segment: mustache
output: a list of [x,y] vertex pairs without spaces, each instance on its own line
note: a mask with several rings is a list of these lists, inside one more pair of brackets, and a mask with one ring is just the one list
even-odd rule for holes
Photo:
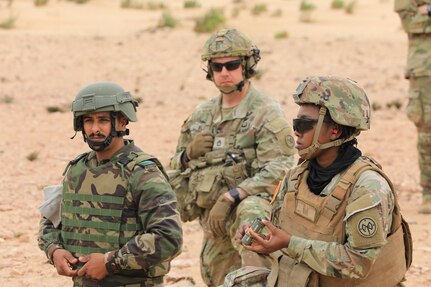
[[92,138],[106,138],[106,136],[104,134],[100,133],[94,134],[96,133],[89,133],[91,134],[87,137]]

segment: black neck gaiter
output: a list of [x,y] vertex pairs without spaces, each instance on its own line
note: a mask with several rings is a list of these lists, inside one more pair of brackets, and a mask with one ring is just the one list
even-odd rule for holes
[[307,183],[310,191],[319,196],[324,187],[332,180],[332,178],[336,175],[344,170],[348,167],[354,162],[362,155],[361,151],[354,146],[349,144],[343,148],[340,148],[338,155],[336,159],[329,167],[323,168],[319,165],[315,159],[310,160],[308,168],[309,170],[309,174],[307,179]]

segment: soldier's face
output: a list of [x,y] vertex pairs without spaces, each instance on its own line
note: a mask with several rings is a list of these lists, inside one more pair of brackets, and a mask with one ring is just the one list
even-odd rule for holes
[[[86,135],[89,139],[93,141],[100,142],[104,141],[106,137],[110,134],[112,128],[111,125],[111,121],[110,112],[97,112],[83,115],[83,128]],[[126,127],[126,119],[120,115],[116,119],[115,127],[117,131],[124,131]]]
[[[300,151],[301,150],[307,148],[312,144],[314,135],[316,131],[317,119],[318,121],[320,107],[315,105],[309,104],[305,104],[300,106],[297,114],[296,123],[294,123],[294,133],[297,138],[295,147]],[[323,122],[318,139],[319,143],[323,144],[331,141],[333,126],[330,124]],[[319,149],[313,157],[315,157],[321,152]]]
[[225,87],[229,87],[240,83],[243,79],[241,60],[241,57],[225,57],[221,58],[216,58],[211,60],[213,68],[212,68],[214,80],[215,84],[219,86]]

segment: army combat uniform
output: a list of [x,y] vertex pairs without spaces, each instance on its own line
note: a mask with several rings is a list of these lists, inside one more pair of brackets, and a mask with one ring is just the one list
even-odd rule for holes
[[144,153],[130,141],[125,141],[126,145],[109,159],[98,163],[94,151],[82,155],[70,162],[63,183],[61,214],[61,225],[55,228],[50,220],[43,218],[40,223],[39,246],[45,253],[52,244],[58,244],[77,257],[93,253],[105,253],[105,259],[110,252],[116,251],[110,262],[110,274],[100,282],[83,277],[74,277],[74,286],[163,286],[163,276],[169,271],[171,259],[178,255],[182,245],[182,231],[176,205],[175,195],[165,177],[163,168],[157,159]]
[[[187,221],[199,217],[200,223],[204,231],[204,240],[201,256],[201,272],[206,284],[213,286],[222,284],[225,275],[229,272],[245,265],[263,265],[266,260],[261,256],[247,251],[240,245],[235,242],[234,236],[240,224],[245,221],[252,222],[255,217],[268,218],[270,213],[269,203],[275,187],[284,175],[286,170],[293,166],[294,141],[291,128],[287,122],[283,112],[278,103],[259,92],[250,85],[245,97],[236,107],[226,109],[221,107],[221,96],[212,99],[198,106],[190,117],[183,124],[176,152],[171,161],[171,168],[179,170],[183,170],[182,175],[187,178],[188,185],[185,189],[189,204],[185,207],[179,195],[179,208],[183,220]],[[209,213],[219,196],[232,188],[240,188],[247,192],[249,196],[241,201],[231,212],[226,223],[227,236],[220,238],[213,235],[207,225]],[[203,131],[210,131],[214,137],[213,149],[202,157],[190,161],[185,171],[181,163],[181,157],[194,136]]]
[[[295,282],[302,286],[395,286],[403,280],[407,268],[411,263],[411,238],[407,226],[402,220],[395,194],[389,180],[375,161],[366,157],[360,157],[346,170],[336,175],[322,191],[321,195],[316,195],[309,190],[307,183],[308,169],[308,160],[292,170],[285,180],[274,204],[272,223],[292,235],[288,248],[283,249],[277,254],[279,263],[278,274],[270,274],[269,282],[273,284],[278,279],[278,283],[270,286],[282,286],[287,282]],[[409,241],[403,241],[404,230]]]
[[395,0],[395,11],[399,14],[402,24],[403,29],[407,33],[409,41],[407,64],[405,76],[409,81],[409,103],[406,110],[408,118],[416,125],[418,133],[418,139],[417,146],[419,154],[420,182],[423,189],[424,202],[429,198],[429,206],[427,210],[423,210],[424,213],[431,213],[431,16],[418,13],[418,7],[425,4],[431,4],[431,0]]

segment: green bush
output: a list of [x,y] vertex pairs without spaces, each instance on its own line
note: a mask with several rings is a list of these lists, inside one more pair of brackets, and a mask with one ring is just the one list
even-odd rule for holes
[[316,8],[316,7],[313,3],[309,2],[306,0],[302,0],[300,6],[300,21],[303,22],[311,22],[312,20],[312,13]]
[[45,6],[48,2],[50,0],[34,0],[35,7],[36,6]]
[[168,11],[164,12],[163,12],[159,21],[158,27],[162,27],[173,28],[177,26],[178,22],[178,20],[172,16],[172,14]]
[[201,6],[199,2],[195,0],[186,0],[184,3],[184,8],[199,8]]
[[312,11],[316,9],[316,7],[313,3],[306,1],[308,0],[305,0],[301,1],[300,7],[300,11]]
[[289,37],[287,36],[289,36],[287,31],[278,31],[280,32],[276,32],[274,36],[275,39],[285,39]]
[[6,104],[10,104],[13,103],[14,99],[14,98],[8,95],[6,95],[0,98],[0,103]]
[[4,20],[0,20],[0,29],[12,29],[15,25],[16,22],[18,18],[18,16],[13,14],[11,11],[9,17]]
[[345,4],[343,0],[332,0],[331,4],[331,8],[334,9],[341,9],[343,8]]
[[355,9],[356,9],[356,1],[354,0],[352,1],[351,1],[347,4],[345,8],[345,12],[348,14],[353,14]]
[[283,10],[279,8],[280,9],[276,9],[271,15],[271,16],[276,17],[281,17],[283,13]]
[[258,15],[262,13],[267,11],[267,7],[266,4],[257,4],[254,6],[253,7],[251,11],[253,15]]
[[206,33],[215,31],[218,28],[223,24],[225,23],[226,19],[224,15],[223,10],[216,8],[211,8],[202,18],[198,18],[196,21],[194,30],[197,32],[202,33]]

